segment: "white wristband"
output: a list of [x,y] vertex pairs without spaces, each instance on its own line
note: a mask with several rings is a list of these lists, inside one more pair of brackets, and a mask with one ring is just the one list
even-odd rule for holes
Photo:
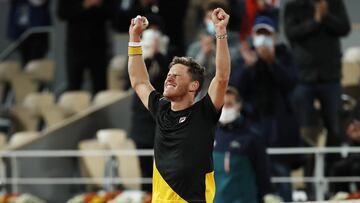
[[138,47],[142,46],[142,43],[140,42],[129,42],[128,45],[130,47]]

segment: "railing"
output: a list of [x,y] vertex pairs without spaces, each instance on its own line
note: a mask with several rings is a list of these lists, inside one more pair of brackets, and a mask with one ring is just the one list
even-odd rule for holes
[[[128,183],[132,183],[136,184],[141,183],[151,183],[151,178],[142,178],[138,179],[134,178],[100,178],[102,177],[93,178],[19,178],[18,174],[17,158],[44,157],[72,157],[95,156],[102,156],[106,157],[117,156],[153,156],[153,150],[89,150],[85,151],[75,150],[38,150],[32,151],[4,151],[0,153],[1,157],[10,159],[10,166],[13,178],[6,178],[2,173],[1,183],[6,184],[11,184],[16,192],[17,185],[36,184],[92,184],[101,181],[106,182],[110,182],[113,184]],[[272,177],[272,183],[297,182],[312,182],[316,184],[316,197],[317,201],[322,201],[324,198],[327,183],[332,182],[360,182],[360,177],[324,177],[324,155],[330,153],[339,153],[343,154],[352,153],[360,153],[360,147],[345,147],[311,148],[271,148],[267,150],[269,155],[311,154],[315,154],[315,172],[313,177],[300,177],[296,178],[288,177]]]
[[54,28],[51,26],[43,26],[39,27],[36,27],[30,28],[23,33],[18,39],[13,42],[6,48],[0,53],[0,61],[2,61],[4,60],[12,54],[24,40],[28,38],[31,34],[40,33],[52,33],[52,32]]
[[314,182],[316,185],[315,189],[316,195],[316,200],[319,201],[325,200],[326,184],[330,182],[360,182],[360,177],[325,177],[324,172],[324,158],[325,154],[334,153],[341,154],[356,153],[360,153],[360,147],[352,147],[344,146],[342,147],[329,147],[325,148],[321,147],[311,148],[271,148],[267,150],[268,154],[273,155],[277,155],[304,154],[315,154],[315,162],[314,177],[293,178],[289,177],[273,177],[272,180],[273,183],[288,182]]

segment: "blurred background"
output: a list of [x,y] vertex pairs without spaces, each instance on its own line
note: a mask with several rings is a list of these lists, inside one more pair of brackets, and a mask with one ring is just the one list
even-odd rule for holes
[[[148,17],[149,26],[142,36],[143,55],[154,88],[161,93],[168,69],[168,65],[174,56],[191,56],[206,68],[205,84],[198,99],[204,96],[215,71],[215,30],[208,13],[218,7],[224,8],[231,16],[228,28],[228,39],[232,62],[230,82],[239,98],[234,101],[240,104],[236,116],[222,115],[216,135],[217,144],[228,133],[234,133],[235,137],[225,149],[215,147],[214,162],[216,175],[217,166],[223,167],[228,153],[244,158],[249,161],[231,160],[231,170],[253,179],[254,187],[244,187],[256,196],[253,202],[301,202],[310,201],[360,199],[360,109],[357,102],[360,97],[360,1],[355,0],[101,0],[0,0],[0,196],[0,202],[48,202],[52,203],[77,202],[151,202],[152,150],[154,142],[155,122],[130,87],[127,71],[128,28],[131,18],[141,15]],[[238,131],[233,130],[238,118],[246,118],[246,124],[240,126]],[[218,188],[231,194],[238,194],[236,189]],[[219,195],[214,201],[227,203],[226,198]],[[240,186],[231,186],[241,188],[248,183],[236,178]],[[249,168],[248,175],[243,168]]]

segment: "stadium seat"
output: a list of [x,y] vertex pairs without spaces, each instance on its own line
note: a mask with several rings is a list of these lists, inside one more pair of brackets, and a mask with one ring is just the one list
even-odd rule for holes
[[15,105],[10,108],[10,114],[16,130],[25,131],[33,131],[38,130],[40,120],[45,120],[43,114],[47,110],[45,109],[53,108],[55,104],[54,101],[54,94],[45,92],[43,93],[31,93],[24,99],[23,103]]
[[97,140],[101,143],[107,145],[109,149],[113,148],[113,145],[117,143],[123,143],[127,138],[126,131],[121,129],[100,129],[102,130],[98,130],[96,134]]
[[[84,156],[80,158],[81,169],[82,177],[98,178],[102,178],[104,175],[104,171],[106,158],[102,156]],[[79,149],[84,151],[89,150],[105,150],[107,149],[107,145],[101,143],[97,140],[96,139],[93,139],[89,140],[84,140],[79,143]],[[95,185],[99,187],[103,185],[103,181],[95,181]]]
[[38,85],[32,80],[31,76],[25,73],[18,73],[16,76],[16,77],[11,78],[11,81],[10,81],[12,89],[14,90],[15,96],[15,104],[19,104],[23,102],[26,96],[31,93],[36,92],[38,88]]
[[53,107],[55,104],[55,95],[49,92],[43,92],[41,93],[30,93],[25,99],[23,103],[23,106],[32,111],[32,113],[38,116],[41,116],[42,109],[48,107]]
[[1,150],[6,146],[7,142],[7,138],[5,133],[1,132],[0,133],[0,150]]
[[19,63],[15,61],[5,61],[0,63],[0,82],[10,82],[10,81],[15,75],[21,71],[20,68],[20,63]]
[[111,61],[108,70],[107,80],[108,82],[108,88],[112,90],[123,90],[125,87],[125,81],[126,65],[127,57],[123,55],[116,55],[118,56],[114,56]]
[[0,101],[4,101],[4,97],[6,96],[5,87],[7,85],[11,85],[11,80],[21,71],[20,69],[20,65],[18,62],[14,61],[3,61],[5,62],[0,62]]
[[118,90],[103,90],[105,91],[98,92],[95,96],[93,103],[94,106],[100,106],[108,104],[113,102],[120,98],[122,98],[125,94],[125,92]]
[[342,78],[341,83],[343,87],[343,92],[353,97],[354,98],[359,98],[360,96],[360,92],[358,87],[360,83],[359,84],[360,78],[360,47],[349,47],[345,52],[342,59]]
[[[127,155],[125,156],[119,155],[117,156],[119,163],[119,173],[120,177],[134,179],[141,178],[140,163],[137,155]],[[131,139],[128,139],[123,142],[119,143],[115,143],[111,146],[115,147],[111,149],[137,150],[136,149],[136,147],[134,143]],[[135,183],[137,184],[127,183],[122,185],[127,189],[139,190],[141,188],[141,184]]]
[[54,79],[55,63],[53,60],[49,59],[36,59],[38,60],[33,60],[29,61],[25,67],[25,72],[29,74],[32,78],[34,80],[42,84],[45,84],[50,85],[53,81]]
[[29,109],[23,106],[19,105],[15,105],[10,108],[10,120],[12,121],[12,125],[15,131],[36,131],[38,127],[38,122],[39,120],[37,116]]
[[[119,129],[105,129],[97,131],[97,138],[101,144],[102,143],[107,144],[108,148],[114,150],[136,150],[136,147],[134,143],[131,139],[127,139],[126,131]],[[125,178],[141,178],[140,166],[138,158],[136,155],[117,155],[119,163],[119,173],[120,177]],[[140,189],[140,184],[132,184],[126,183],[122,185],[127,189]]]
[[33,140],[40,136],[39,132],[33,131],[24,131],[22,132],[18,132],[12,135],[9,141],[8,146],[8,147],[12,148],[16,148],[32,140]]
[[[125,131],[121,129],[103,129],[98,131],[96,135],[97,139],[85,140],[80,142],[79,147],[80,150],[122,150],[120,149],[128,150],[132,150],[136,149],[136,148],[132,140],[127,139],[127,136]],[[140,168],[138,158],[136,155],[127,156],[120,155],[116,156],[116,157],[119,164],[118,171],[120,178],[140,178],[141,176]],[[105,166],[107,159],[106,157],[96,156],[90,157],[83,157],[81,162],[83,175],[89,177],[104,177],[105,173]],[[123,186],[127,189],[140,189],[140,184],[136,184],[124,183]],[[102,182],[97,181],[96,185],[100,186]]]
[[343,86],[350,86],[359,85],[360,73],[360,68],[359,64],[347,62],[345,60],[342,65],[342,80],[341,82]]
[[86,109],[90,106],[91,102],[91,96],[89,92],[85,91],[70,91],[66,92],[61,95],[57,104],[59,107],[63,109],[66,115],[72,115],[76,113],[78,113]]
[[42,108],[42,114],[44,118],[45,122],[49,127],[55,125],[59,123],[63,120],[69,117],[86,109],[90,106],[91,100],[91,96],[89,92],[85,91],[67,91],[69,92],[64,92],[60,97],[58,101],[55,106]]

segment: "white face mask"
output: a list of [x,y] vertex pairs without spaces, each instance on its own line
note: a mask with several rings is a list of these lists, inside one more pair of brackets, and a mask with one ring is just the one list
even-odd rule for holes
[[206,23],[206,29],[208,33],[214,35],[215,33],[215,27],[214,23],[210,20],[209,19]]
[[240,114],[236,108],[229,108],[223,107],[222,112],[220,117],[219,122],[223,124],[227,124],[233,122]]
[[263,46],[267,47],[272,48],[274,44],[273,38],[269,36],[265,35],[255,35],[253,39],[253,43],[254,47],[258,47]]
[[[158,48],[161,36],[161,35],[160,31],[152,29],[146,29],[142,34],[142,40],[143,48],[142,46],[143,52],[143,57],[146,58],[151,58],[155,55],[154,50],[155,52],[154,47],[157,46]],[[158,51],[157,49],[156,51]]]

